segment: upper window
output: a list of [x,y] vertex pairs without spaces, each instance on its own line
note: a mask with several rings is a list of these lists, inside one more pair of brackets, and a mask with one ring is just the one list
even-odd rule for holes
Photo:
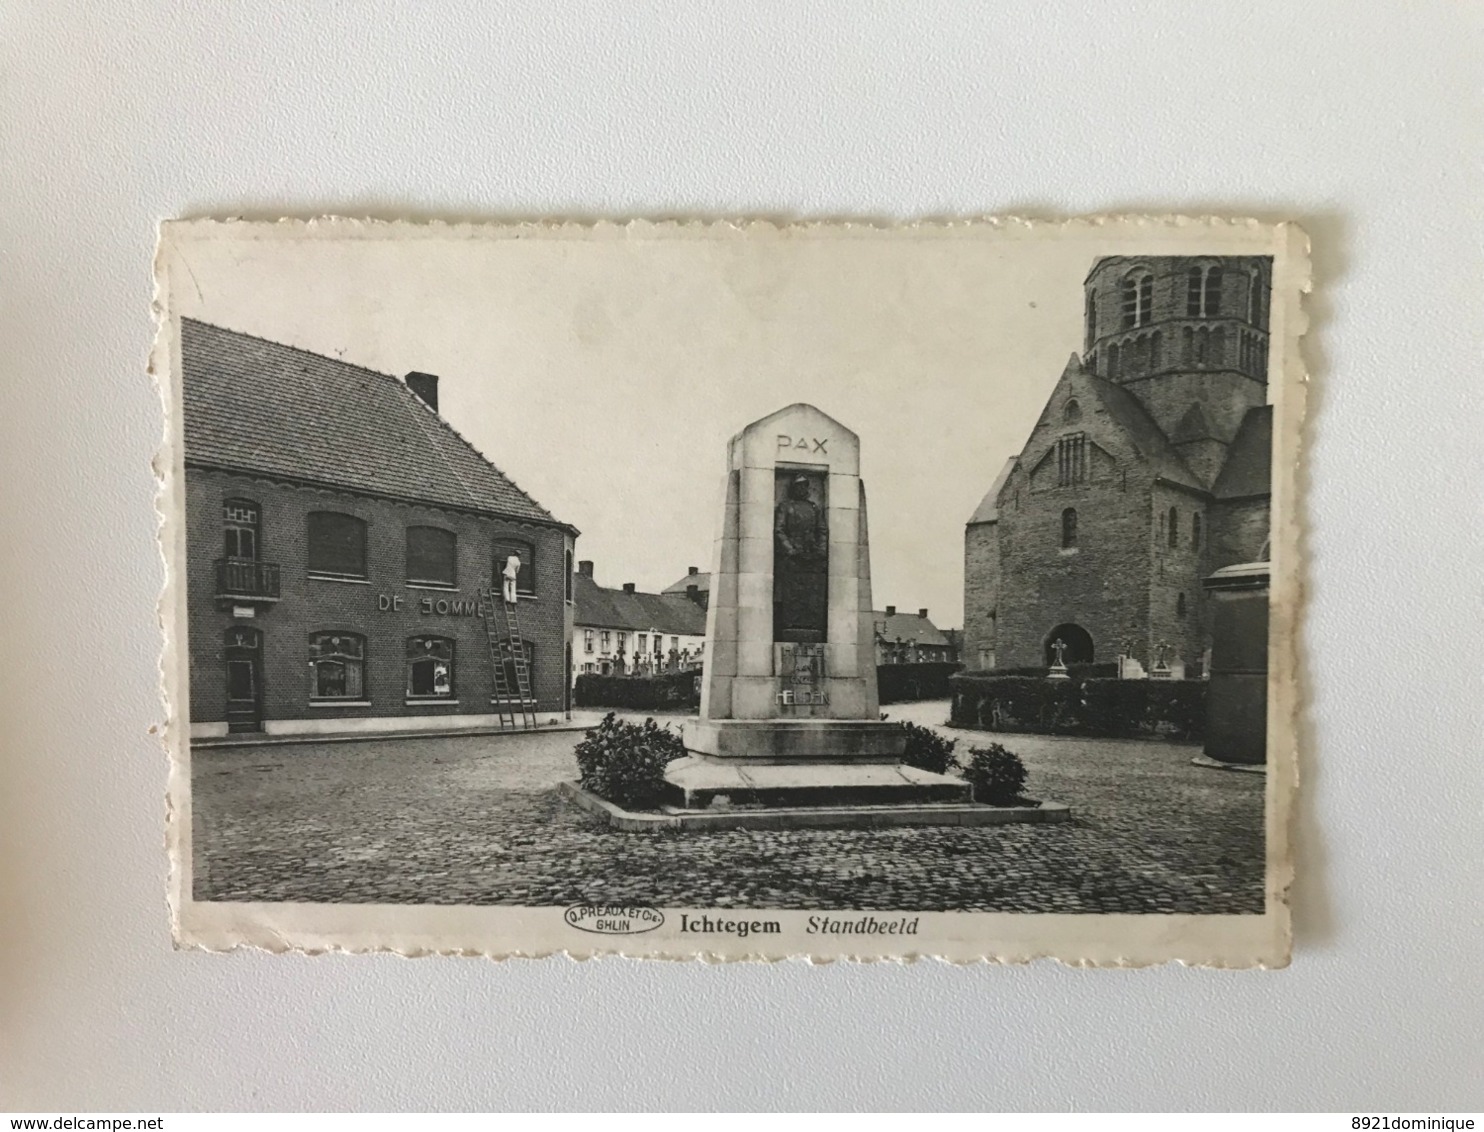
[[1059,486],[1065,486],[1082,482],[1086,477],[1087,463],[1085,433],[1075,433],[1058,439],[1056,449]]
[[455,642],[445,638],[430,636],[410,637],[407,643],[407,694],[409,698],[450,699],[454,697],[454,676]]
[[1178,546],[1179,539],[1178,528],[1178,510],[1173,506],[1168,511],[1167,539],[1169,547],[1174,547]]
[[1223,273],[1221,266],[1198,266],[1190,269],[1188,274],[1187,295],[1187,317],[1215,317],[1220,314]]
[[593,630],[589,629],[584,631],[584,652],[591,654],[595,648],[595,634]]
[[1070,424],[1078,423],[1081,419],[1082,413],[1079,402],[1074,399],[1070,399],[1066,404],[1063,410],[1063,418],[1065,423]]
[[430,526],[410,526],[406,532],[406,579],[408,583],[449,587],[457,586],[457,538],[453,532]]
[[357,634],[342,632],[319,632],[310,635],[311,698],[321,700],[361,700],[365,698],[365,639]]
[[356,516],[332,512],[310,512],[307,519],[308,569],[311,574],[332,577],[363,579],[367,577],[366,534],[366,522]]
[[1086,298],[1086,335],[1089,346],[1095,341],[1097,334],[1097,320],[1096,295],[1089,289]]
[[1202,536],[1202,517],[1200,513],[1195,513],[1192,517],[1192,531],[1191,536],[1192,548],[1196,550],[1200,548]]
[[1255,267],[1248,271],[1247,321],[1254,326],[1265,328],[1266,318],[1266,313],[1264,301],[1265,296],[1262,275]]
[[517,589],[519,593],[534,594],[534,547],[532,543],[523,540],[502,538],[495,541],[494,549],[494,575],[497,582],[503,576],[508,559],[512,556],[519,558],[519,571],[517,577]]
[[261,509],[256,502],[244,499],[227,499],[223,506],[224,538],[224,557],[253,560],[258,558],[261,526]]
[[1152,291],[1153,277],[1147,272],[1136,270],[1123,278],[1121,292],[1121,300],[1124,329],[1130,329],[1148,325],[1152,319]]
[[570,603],[573,599],[573,552],[569,547],[565,553],[564,592],[565,600]]
[[1061,522],[1061,544],[1063,548],[1072,548],[1077,546],[1078,534],[1078,519],[1076,510],[1072,508],[1067,508],[1062,511]]

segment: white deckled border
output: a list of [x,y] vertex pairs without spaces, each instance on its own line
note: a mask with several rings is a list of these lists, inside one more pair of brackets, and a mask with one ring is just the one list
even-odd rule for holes
[[[1291,850],[1302,696],[1298,638],[1303,596],[1300,473],[1308,378],[1300,347],[1308,322],[1302,298],[1312,289],[1308,239],[1298,225],[1239,218],[1112,215],[1059,220],[1003,216],[896,223],[882,220],[824,220],[781,223],[765,220],[559,220],[511,224],[429,221],[390,221],[329,217],[269,221],[190,219],[163,223],[155,261],[157,333],[149,365],[165,411],[165,433],[154,463],[165,586],[161,596],[163,743],[169,762],[166,803],[170,909],[175,946],[219,951],[248,946],[275,952],[394,952],[404,956],[451,954],[502,958],[564,955],[579,960],[604,955],[713,961],[805,959],[1016,963],[1046,957],[1077,966],[1143,966],[1168,962],[1224,968],[1286,967],[1291,949],[1289,894],[1294,874]],[[171,286],[193,287],[188,268],[170,278],[180,245],[225,236],[240,240],[648,240],[941,239],[1007,241],[1097,237],[1099,254],[1238,254],[1274,256],[1269,385],[1274,412],[1268,726],[1266,914],[1260,915],[1074,915],[987,913],[921,913],[918,935],[882,937],[804,935],[811,912],[728,910],[739,919],[780,922],[779,944],[766,944],[767,936],[684,938],[663,929],[642,935],[574,938],[559,908],[422,905],[207,903],[192,900],[188,656],[181,644],[186,625],[184,508],[179,346],[168,309]],[[716,909],[664,909],[668,921],[716,913]]]

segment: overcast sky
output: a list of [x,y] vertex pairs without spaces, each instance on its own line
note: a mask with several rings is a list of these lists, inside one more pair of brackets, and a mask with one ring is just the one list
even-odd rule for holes
[[439,374],[442,415],[483,453],[555,516],[581,529],[576,557],[595,560],[599,583],[659,590],[696,565],[709,570],[722,495],[726,440],[752,421],[795,401],[811,402],[858,433],[870,509],[873,587],[877,607],[926,608],[940,628],[962,625],[963,527],[1007,456],[1017,453],[1069,356],[1081,346],[1082,281],[1096,256],[1135,250],[1089,228],[1052,237],[1021,230],[956,237],[942,228],[882,238],[867,231],[716,231],[701,239],[667,231],[474,240],[429,228],[403,240],[340,234],[293,239],[271,228],[238,225],[232,239],[181,239],[168,263],[174,311],[400,376],[413,369]]

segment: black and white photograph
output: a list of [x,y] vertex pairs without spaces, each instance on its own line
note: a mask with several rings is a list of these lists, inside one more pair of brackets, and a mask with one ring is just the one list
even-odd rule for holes
[[1292,753],[1290,624],[1274,621],[1296,567],[1280,512],[1298,405],[1291,390],[1304,245],[1296,229],[1210,222],[874,228],[632,225],[465,229],[324,221],[311,226],[172,224],[161,240],[163,386],[175,397],[174,608],[177,917],[183,939],[215,944],[302,932],[397,949],[397,925],[435,926],[473,909],[485,934],[467,948],[679,955],[1016,955],[1028,947],[1092,961],[1168,957],[1235,965],[1287,961],[1282,814]]

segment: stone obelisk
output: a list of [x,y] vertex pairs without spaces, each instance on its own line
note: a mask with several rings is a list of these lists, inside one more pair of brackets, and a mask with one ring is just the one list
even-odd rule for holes
[[813,406],[797,403],[749,425],[729,442],[725,505],[711,576],[700,719],[684,728],[688,757],[671,764],[666,775],[674,805],[684,810],[723,805],[797,807],[894,805],[968,801],[969,787],[960,780],[900,765],[906,739],[902,726],[879,719],[865,488],[860,477],[858,436]]

